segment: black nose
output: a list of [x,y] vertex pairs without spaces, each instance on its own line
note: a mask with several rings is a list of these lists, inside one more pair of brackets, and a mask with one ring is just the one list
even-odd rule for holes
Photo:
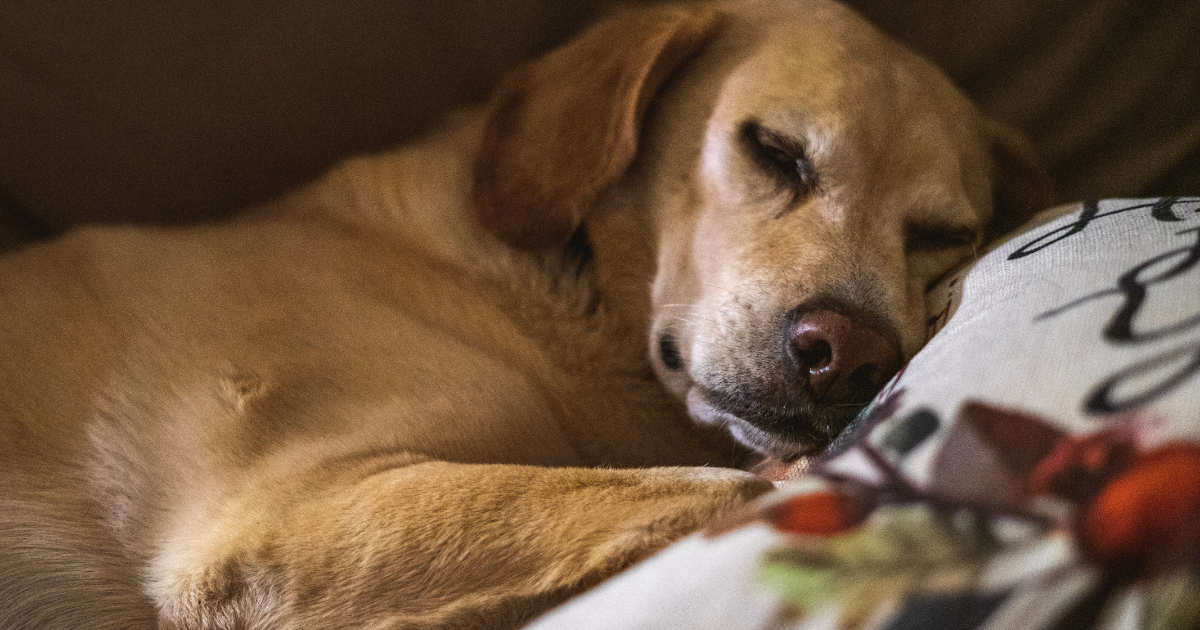
[[814,402],[831,404],[868,402],[899,369],[901,362],[901,355],[895,343],[871,325],[847,315],[827,309],[815,309],[798,313],[789,329],[788,353],[799,367],[802,379],[806,377]]

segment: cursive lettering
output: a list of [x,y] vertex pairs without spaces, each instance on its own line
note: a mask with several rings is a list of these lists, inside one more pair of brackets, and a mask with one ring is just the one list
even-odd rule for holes
[[[1149,258],[1121,274],[1118,278],[1115,287],[1101,290],[1039,315],[1035,320],[1051,318],[1091,301],[1110,296],[1122,296],[1121,304],[1103,330],[1103,338],[1114,344],[1140,344],[1180,335],[1200,327],[1200,313],[1185,317],[1173,323],[1148,330],[1138,330],[1137,320],[1153,287],[1200,267],[1200,227],[1177,232],[1180,236],[1193,234],[1196,242]],[[1093,414],[1109,414],[1127,411],[1158,399],[1200,373],[1200,343],[1193,341],[1169,349],[1141,362],[1121,369],[1095,387],[1083,402],[1085,412]],[[1178,221],[1169,204],[1153,204],[1159,221]],[[1121,395],[1117,392],[1130,387],[1138,387],[1137,393]]]
[[[1178,204],[1198,202],[1200,198],[1163,197],[1152,202],[1145,202],[1101,213],[1098,200],[1085,200],[1079,216],[1074,222],[1055,228],[1037,236],[1020,247],[1008,256],[1008,260],[1016,260],[1033,254],[1084,231],[1095,221],[1124,213],[1149,208],[1150,217],[1159,222],[1177,222],[1186,220],[1175,211]],[[1200,207],[1195,212],[1200,214]]]

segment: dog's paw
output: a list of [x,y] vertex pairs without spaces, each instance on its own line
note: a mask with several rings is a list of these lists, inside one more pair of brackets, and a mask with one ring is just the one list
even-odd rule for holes
[[603,543],[595,547],[592,560],[601,574],[614,573],[658,551],[676,540],[702,529],[723,515],[774,488],[772,483],[750,473],[731,469],[699,467],[695,468],[659,468],[640,471],[642,478],[635,486],[621,488],[621,500],[595,511],[596,518],[611,519],[615,527]]

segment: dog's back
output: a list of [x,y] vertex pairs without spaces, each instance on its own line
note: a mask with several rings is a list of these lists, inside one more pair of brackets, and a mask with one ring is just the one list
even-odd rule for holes
[[[346,163],[313,185],[232,223],[176,228],[91,227],[0,260],[0,461],[0,618],[14,628],[147,627],[154,616],[143,579],[158,564],[177,560],[196,539],[228,537],[213,547],[235,546],[244,532],[209,529],[217,513],[239,503],[241,523],[276,518],[277,510],[255,487],[323,482],[339,470],[394,466],[407,457],[463,462],[572,466],[707,463],[720,457],[688,437],[682,423],[665,438],[647,417],[683,415],[646,376],[640,343],[612,345],[613,324],[589,305],[587,290],[558,280],[560,260],[506,250],[467,217],[460,134],[444,134],[416,147]],[[578,421],[580,417],[594,422],[581,441]]]

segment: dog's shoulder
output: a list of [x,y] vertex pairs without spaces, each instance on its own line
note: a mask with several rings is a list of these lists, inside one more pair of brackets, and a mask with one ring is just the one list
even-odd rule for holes
[[483,116],[480,110],[466,109],[449,116],[443,125],[418,140],[389,150],[352,157],[336,165],[313,182],[250,212],[250,216],[292,219],[303,217],[324,217],[373,238],[389,240],[405,249],[408,256],[429,257],[467,268],[511,262],[513,251],[480,226],[471,199],[472,171],[482,134]]

